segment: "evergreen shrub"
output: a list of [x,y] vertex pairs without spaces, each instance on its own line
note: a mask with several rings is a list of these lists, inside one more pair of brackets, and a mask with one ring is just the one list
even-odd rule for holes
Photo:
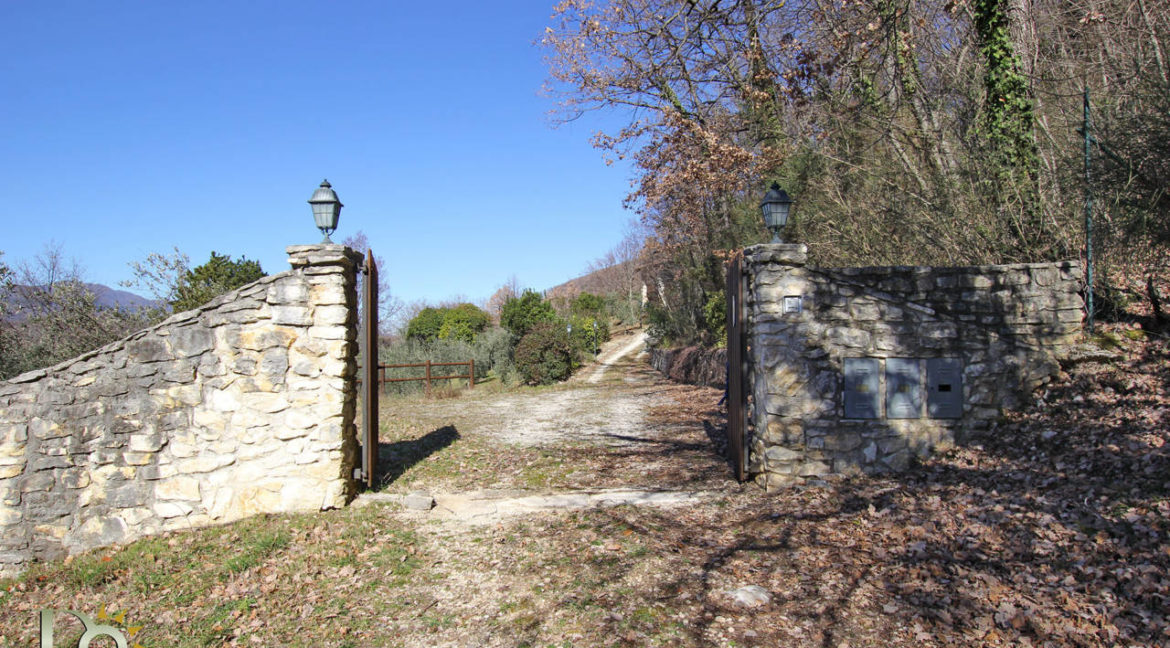
[[516,368],[526,383],[536,385],[551,384],[568,378],[572,370],[575,355],[574,346],[565,327],[555,322],[543,322],[534,326],[517,344],[514,355]]

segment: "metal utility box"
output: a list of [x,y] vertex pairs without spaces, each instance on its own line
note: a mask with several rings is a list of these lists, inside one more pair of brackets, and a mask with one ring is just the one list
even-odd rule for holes
[[783,314],[798,314],[802,312],[802,296],[785,296],[783,300]]
[[928,358],[926,370],[928,413],[931,418],[961,418],[963,413],[962,363],[958,358]]
[[918,359],[896,358],[887,358],[886,363],[886,417],[890,419],[908,419],[921,418],[922,405],[920,365]]
[[843,363],[844,367],[844,414],[846,418],[869,419],[880,418],[879,385],[879,360],[871,358],[845,358]]

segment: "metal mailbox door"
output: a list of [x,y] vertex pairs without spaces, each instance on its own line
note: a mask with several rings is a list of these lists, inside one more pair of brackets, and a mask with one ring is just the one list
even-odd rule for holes
[[880,418],[879,385],[879,360],[872,358],[845,358],[843,363],[844,377],[844,412],[846,418],[867,419]]
[[921,418],[922,405],[921,388],[921,377],[918,359],[908,358],[887,358],[886,363],[886,416],[890,419],[908,419]]
[[961,418],[963,411],[962,363],[958,358],[934,358],[927,360],[927,390],[928,413],[931,418]]

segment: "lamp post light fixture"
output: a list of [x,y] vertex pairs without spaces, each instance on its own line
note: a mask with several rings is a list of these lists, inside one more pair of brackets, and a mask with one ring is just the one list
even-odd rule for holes
[[793,202],[786,192],[780,187],[778,183],[774,182],[769,190],[765,195],[760,205],[766,226],[772,231],[773,235],[772,243],[782,243],[780,233],[787,224],[790,208]]
[[327,180],[323,180],[319,187],[315,190],[312,196],[307,202],[311,205],[317,227],[324,235],[323,243],[332,244],[329,235],[336,230],[341,209],[343,205]]

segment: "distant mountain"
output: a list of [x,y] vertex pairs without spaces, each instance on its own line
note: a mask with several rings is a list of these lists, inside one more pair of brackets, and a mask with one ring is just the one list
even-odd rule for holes
[[624,262],[588,273],[546,290],[545,295],[548,299],[561,298],[572,298],[582,292],[587,292],[600,295],[620,289],[624,282],[624,275],[628,272],[627,265],[632,266],[632,262]]
[[[85,283],[85,288],[94,294],[96,305],[102,308],[117,308],[127,310],[134,310],[157,307],[161,304],[156,300],[148,299],[127,291],[114,289],[102,284]],[[25,316],[20,313],[25,303],[23,295],[29,286],[14,285],[9,297],[11,307],[9,317],[19,320]]]
[[95,295],[97,305],[103,307],[117,307],[132,310],[157,307],[161,304],[156,300],[151,300],[130,292],[111,288],[102,284],[85,283],[86,287]]

